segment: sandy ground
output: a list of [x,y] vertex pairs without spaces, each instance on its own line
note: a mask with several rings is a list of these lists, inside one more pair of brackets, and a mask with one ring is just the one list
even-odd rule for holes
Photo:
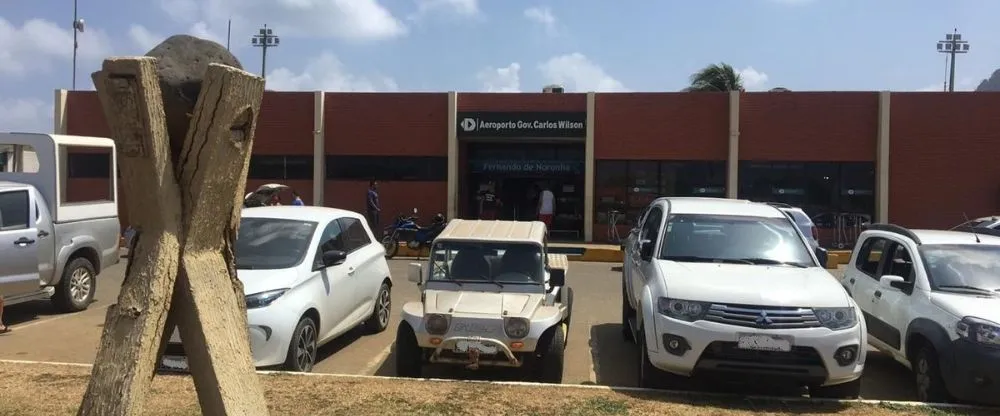
[[[295,376],[290,375],[261,375],[272,415],[518,415],[678,415],[691,416],[714,415],[852,415],[863,416],[952,414],[975,415],[997,414],[964,409],[949,412],[927,408],[879,404],[807,404],[759,399],[713,397],[697,399],[684,396],[577,388],[571,389],[540,386],[507,386],[454,382],[428,382],[388,379]],[[0,363],[0,416],[74,415],[85,390],[90,369],[83,366],[68,366]],[[185,376],[158,376],[153,380],[145,415],[200,415],[192,380]]]

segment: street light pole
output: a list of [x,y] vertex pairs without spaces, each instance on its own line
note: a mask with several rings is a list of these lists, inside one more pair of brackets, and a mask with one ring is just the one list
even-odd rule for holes
[[73,31],[73,47],[72,70],[72,89],[76,91],[76,72],[77,62],[78,40],[78,33],[83,33],[85,25],[83,19],[78,18],[78,0],[74,0]]
[[957,54],[961,54],[968,53],[970,46],[967,41],[962,40],[961,34],[957,33],[957,27],[952,34],[946,34],[945,40],[937,41],[937,51],[940,53],[945,53],[949,55],[950,63],[948,87],[948,92],[954,92],[955,76],[955,63]]
[[252,46],[262,48],[262,57],[261,76],[266,79],[266,52],[268,48],[277,47],[280,40],[278,36],[273,33],[272,29],[267,28],[266,24],[260,29],[258,34],[253,36],[251,40]]

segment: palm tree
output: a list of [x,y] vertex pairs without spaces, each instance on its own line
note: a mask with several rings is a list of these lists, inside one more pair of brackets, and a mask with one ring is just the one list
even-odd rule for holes
[[712,64],[705,67],[691,76],[691,85],[683,91],[689,92],[728,91],[744,91],[740,75],[731,65],[724,63]]

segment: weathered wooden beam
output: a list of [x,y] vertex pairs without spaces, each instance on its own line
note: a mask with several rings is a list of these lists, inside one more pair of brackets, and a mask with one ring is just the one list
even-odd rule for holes
[[116,303],[108,308],[101,340],[90,380],[79,410],[78,415],[96,416],[141,415],[156,366],[155,360],[172,295],[179,265],[181,221],[180,191],[176,183],[154,58],[112,58],[105,61],[101,70],[92,75],[105,116],[116,144],[124,194],[128,196],[126,211],[139,236],[130,251],[125,278]]
[[178,325],[203,413],[207,415],[266,415],[268,411],[262,388],[251,357],[244,293],[233,266],[233,253],[242,204],[238,203],[245,185],[254,132],[264,90],[264,80],[243,70],[213,63],[208,68],[177,163],[182,194],[183,226],[186,237],[181,248],[181,269],[177,279],[176,300],[172,311]]

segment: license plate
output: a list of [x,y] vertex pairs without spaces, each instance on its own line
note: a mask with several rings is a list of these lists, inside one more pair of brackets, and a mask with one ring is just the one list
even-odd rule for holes
[[768,351],[789,352],[792,348],[792,338],[780,336],[759,334],[739,334],[737,348],[747,350]]
[[462,353],[467,352],[471,350],[476,350],[483,354],[495,354],[498,352],[498,348],[492,345],[488,345],[480,341],[472,341],[460,340],[456,342],[455,351]]
[[166,369],[175,370],[188,371],[189,369],[187,361],[185,357],[164,357],[161,362],[161,366]]

